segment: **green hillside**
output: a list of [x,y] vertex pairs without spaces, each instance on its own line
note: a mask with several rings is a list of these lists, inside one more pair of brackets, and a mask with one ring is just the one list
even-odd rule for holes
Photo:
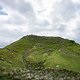
[[80,46],[77,42],[76,44],[75,41],[61,38],[62,37],[48,37],[42,36],[28,35],[26,36],[25,36],[19,40],[9,45],[2,49],[0,49],[0,80],[62,80],[80,80]]
[[44,62],[43,64],[45,68],[53,68],[66,69],[74,71],[80,71],[80,45],[76,43],[74,42],[76,41],[61,38],[59,37],[49,37],[41,36],[27,35],[29,36],[25,36],[19,40],[9,45],[2,49],[0,49],[0,67],[4,67],[8,69],[9,71],[9,69],[18,68],[22,68],[27,66],[28,65],[27,62],[30,63],[37,63]]

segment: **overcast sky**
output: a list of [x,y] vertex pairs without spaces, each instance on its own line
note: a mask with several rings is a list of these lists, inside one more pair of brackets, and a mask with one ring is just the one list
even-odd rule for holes
[[65,38],[72,39],[79,43],[80,43],[80,0],[0,0],[0,47],[3,47],[17,40],[25,35],[32,34],[37,35],[54,36],[59,36]]

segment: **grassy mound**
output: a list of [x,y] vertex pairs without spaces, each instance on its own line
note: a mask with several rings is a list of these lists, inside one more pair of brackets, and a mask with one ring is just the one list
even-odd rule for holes
[[[80,70],[80,45],[76,43],[74,42],[76,41],[61,38],[59,37],[50,37],[40,36],[28,35],[30,36],[25,36],[19,40],[9,45],[2,49],[0,49],[0,68],[4,68],[3,67],[7,69],[8,70],[15,69],[13,68],[17,69],[21,69],[25,67],[26,67],[33,62],[34,63],[36,63],[44,62],[43,64],[45,69],[46,68],[52,68],[57,69],[55,68],[61,69],[65,69],[79,72]],[[29,62],[29,64],[26,63]]]

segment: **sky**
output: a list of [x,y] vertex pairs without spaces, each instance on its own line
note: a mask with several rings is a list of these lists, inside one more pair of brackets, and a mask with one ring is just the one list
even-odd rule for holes
[[60,37],[74,40],[78,43],[80,43],[80,0],[0,0],[0,47],[4,47],[9,44],[17,40],[26,35],[31,35],[31,34],[35,35],[48,36],[60,36]]

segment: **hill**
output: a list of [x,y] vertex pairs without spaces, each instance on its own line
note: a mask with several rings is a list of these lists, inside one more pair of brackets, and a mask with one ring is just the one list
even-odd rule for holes
[[19,40],[9,45],[2,49],[0,49],[0,69],[7,69],[5,70],[9,71],[13,69],[22,69],[26,67],[27,68],[35,68],[35,67],[39,68],[39,69],[44,67],[46,69],[65,69],[70,71],[79,72],[80,72],[80,46],[77,42],[76,44],[75,41],[61,38],[62,37],[52,37],[38,36],[32,35],[28,35],[26,36],[25,36]]

